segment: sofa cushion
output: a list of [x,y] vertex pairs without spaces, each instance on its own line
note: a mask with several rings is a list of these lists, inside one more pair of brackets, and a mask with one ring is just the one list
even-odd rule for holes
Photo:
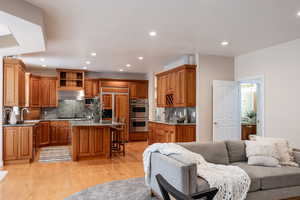
[[[280,188],[296,186],[300,186],[300,168],[294,167],[282,167],[276,168],[272,167],[254,166],[249,165],[245,162],[240,162],[236,163],[232,163],[232,165],[238,166],[241,168],[248,174],[252,181],[251,186],[252,187],[256,189],[266,190]],[[255,186],[252,186],[253,182]]]
[[227,165],[229,164],[229,160],[227,150],[225,143],[226,142],[208,143],[197,143],[194,142],[190,143],[180,143],[178,144],[193,152],[201,154],[205,159],[207,161],[212,163],[219,164]]
[[245,142],[243,141],[225,141],[228,152],[229,159],[230,163],[237,162],[242,162],[247,161],[246,152],[245,147],[246,149]]
[[197,192],[200,192],[206,190],[210,188],[209,183],[205,180],[199,177],[197,177],[196,184],[197,182],[197,186],[196,188]]

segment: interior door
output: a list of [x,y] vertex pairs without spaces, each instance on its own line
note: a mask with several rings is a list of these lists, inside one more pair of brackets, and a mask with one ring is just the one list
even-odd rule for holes
[[241,140],[241,133],[240,116],[239,112],[240,108],[238,83],[232,81],[213,81],[213,141],[236,140]]

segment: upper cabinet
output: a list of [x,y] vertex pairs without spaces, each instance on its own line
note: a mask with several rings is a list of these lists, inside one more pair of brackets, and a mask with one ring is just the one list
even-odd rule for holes
[[40,81],[41,93],[40,99],[41,103],[41,107],[57,107],[58,103],[57,94],[57,79],[53,77],[41,77]]
[[196,107],[196,65],[184,65],[171,70],[167,71],[157,74],[157,107]]
[[29,103],[30,107],[37,108],[37,107],[41,107],[41,86],[40,88],[41,81],[40,77],[32,75],[30,75],[29,90]]
[[57,69],[58,77],[58,90],[83,90],[84,88],[84,78],[85,72],[81,70],[69,70],[59,69],[58,71]]
[[17,59],[4,59],[4,106],[21,106],[21,107],[25,106],[25,66],[23,62],[21,60]]
[[85,79],[84,88],[85,94],[85,98],[93,98],[99,95],[99,81],[96,79]]
[[147,99],[148,97],[148,82],[146,81],[138,81],[134,82],[130,82],[129,84],[130,94],[130,98],[135,99]]

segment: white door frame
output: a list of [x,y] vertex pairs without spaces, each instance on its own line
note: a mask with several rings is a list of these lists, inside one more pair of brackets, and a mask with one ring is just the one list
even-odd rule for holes
[[[261,113],[261,119],[259,123],[261,124],[261,136],[264,137],[265,135],[265,99],[265,80],[264,75],[256,75],[258,76],[247,77],[241,78],[236,81],[239,83],[239,84],[244,82],[249,83],[258,83],[261,85],[260,88],[259,101],[260,107],[259,109]],[[239,96],[239,101],[241,98],[241,96]],[[239,91],[239,95],[241,94]],[[241,117],[240,115],[240,119],[241,121]],[[241,108],[240,109],[241,111]],[[241,115],[241,112],[240,113]],[[241,130],[240,131],[241,133]]]

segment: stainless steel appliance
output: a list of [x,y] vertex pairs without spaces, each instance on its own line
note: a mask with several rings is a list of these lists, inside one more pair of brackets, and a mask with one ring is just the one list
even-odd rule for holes
[[147,132],[148,130],[148,119],[144,118],[131,118],[130,121],[130,132]]
[[131,99],[130,102],[130,132],[147,132],[148,130],[148,117],[149,119],[148,113],[149,115],[148,106],[148,100],[146,99]]
[[131,99],[130,102],[130,117],[133,118],[147,118],[148,120],[148,103],[147,99]]

